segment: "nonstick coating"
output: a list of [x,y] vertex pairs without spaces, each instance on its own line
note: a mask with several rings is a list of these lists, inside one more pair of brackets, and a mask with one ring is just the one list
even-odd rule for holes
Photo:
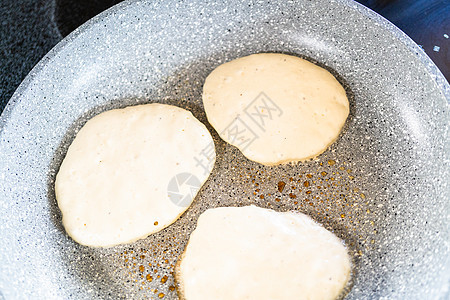
[[[184,247],[200,213],[210,207],[256,205],[281,211],[296,210],[306,213],[344,240],[353,258],[353,277],[347,299],[434,299],[448,296],[449,274],[449,157],[448,134],[450,88],[440,72],[413,42],[386,20],[351,1],[254,1],[250,2],[230,1],[226,4],[198,0],[185,3],[170,1],[128,1],[116,6],[85,24],[58,45],[38,64],[18,89],[0,119],[0,222],[0,289],[5,299],[113,299],[176,298],[172,273],[177,259]],[[54,178],[67,149],[77,130],[92,116],[108,109],[149,102],[171,103],[191,110],[213,133],[217,154],[217,160],[213,173],[187,212],[170,227],[137,243],[105,249],[90,248],[78,245],[65,234],[54,194]],[[302,163],[273,167],[265,167],[247,160],[236,148],[225,144],[207,122],[201,100],[202,85],[207,75],[218,65],[235,58],[258,52],[281,52],[300,56],[329,69],[346,88],[351,104],[351,113],[340,138],[318,159]]]

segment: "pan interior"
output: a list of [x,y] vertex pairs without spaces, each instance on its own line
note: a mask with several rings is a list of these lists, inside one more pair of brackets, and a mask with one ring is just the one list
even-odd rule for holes
[[[307,214],[345,241],[353,260],[353,278],[346,290],[347,299],[376,298],[436,298],[445,295],[449,277],[448,220],[449,204],[447,198],[449,179],[447,133],[449,88],[438,71],[412,42],[383,20],[351,2],[320,0],[245,4],[237,1],[224,4],[199,1],[184,3],[149,1],[129,1],[119,5],[88,22],[60,44],[36,67],[17,91],[1,119],[0,161],[1,223],[0,258],[3,264],[0,274],[0,289],[7,298],[54,298],[69,299],[92,298],[112,299],[177,298],[172,270],[201,213],[211,207],[255,205],[280,211],[296,210]],[[78,129],[91,117],[105,110],[148,102],[168,103],[188,109],[212,131],[218,157],[213,172],[189,209],[177,222],[160,232],[136,243],[105,249],[83,247],[68,238],[64,231],[54,195],[54,178],[63,158]],[[346,89],[350,102],[350,116],[338,140],[317,159],[302,163],[268,167],[249,161],[235,148],[224,143],[208,123],[202,107],[201,94],[204,79],[218,65],[238,57],[261,52],[279,52],[303,57],[330,70]]]

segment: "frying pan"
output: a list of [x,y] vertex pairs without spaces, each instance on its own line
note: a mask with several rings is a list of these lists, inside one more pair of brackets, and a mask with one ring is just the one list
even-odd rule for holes
[[[308,214],[345,241],[353,262],[352,280],[347,288],[346,299],[435,299],[448,297],[449,274],[449,158],[448,133],[450,88],[442,75],[425,54],[406,36],[386,20],[356,3],[346,0],[286,1],[214,2],[198,0],[193,2],[157,1],[126,1],[90,20],[57,45],[32,71],[16,91],[0,119],[0,197],[1,201],[0,226],[0,289],[4,299],[172,299],[176,297],[173,268],[186,243],[200,213],[210,207],[256,205],[281,211],[296,210]],[[148,102],[170,103],[188,109],[211,130],[215,141],[217,160],[212,175],[200,191],[193,204],[181,218],[164,230],[138,242],[106,249],[84,247],[71,240],[64,231],[54,195],[54,179],[60,164],[77,131],[91,117],[105,110]],[[318,158],[304,163],[266,167],[245,159],[237,149],[224,143],[207,123],[201,100],[202,84],[207,75],[218,65],[235,58],[258,52],[282,52],[303,57],[330,70],[346,89],[351,105],[350,116],[338,140]]]

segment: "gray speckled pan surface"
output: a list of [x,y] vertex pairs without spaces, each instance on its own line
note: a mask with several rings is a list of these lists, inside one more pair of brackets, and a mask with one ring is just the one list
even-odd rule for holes
[[[52,50],[29,75],[16,92],[0,119],[0,298],[11,299],[172,299],[177,297],[171,272],[201,212],[210,207],[253,204],[281,211],[294,209],[306,213],[345,240],[354,261],[353,279],[346,299],[435,299],[447,297],[450,271],[449,230],[449,156],[448,133],[450,88],[440,72],[417,46],[390,23],[352,1],[253,1],[248,4],[232,1],[226,5],[201,0],[188,3],[169,1],[127,1],[98,16],[77,30]],[[201,104],[202,83],[209,72],[223,62],[252,53],[269,51],[289,53],[308,58],[331,70],[346,88],[351,102],[351,114],[344,130],[337,142],[316,160],[294,165],[267,167],[248,161],[234,148],[221,141],[212,129],[217,149],[217,161],[213,173],[198,195],[193,205],[176,223],[157,234],[132,244],[106,249],[95,249],[78,245],[65,234],[55,200],[53,186],[55,174],[76,131],[93,115],[108,109],[152,101],[169,103],[190,109],[202,122],[207,123]],[[277,186],[280,181],[287,183],[282,193]]]

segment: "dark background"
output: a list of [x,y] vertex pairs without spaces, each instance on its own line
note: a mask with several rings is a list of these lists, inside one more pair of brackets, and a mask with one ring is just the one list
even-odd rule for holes
[[[0,113],[20,83],[37,62],[54,46],[65,36],[89,19],[104,10],[120,2],[120,0],[0,0]],[[362,4],[372,9],[389,20],[411,37],[426,53],[436,64],[447,79],[450,79],[450,0],[356,0]]]

